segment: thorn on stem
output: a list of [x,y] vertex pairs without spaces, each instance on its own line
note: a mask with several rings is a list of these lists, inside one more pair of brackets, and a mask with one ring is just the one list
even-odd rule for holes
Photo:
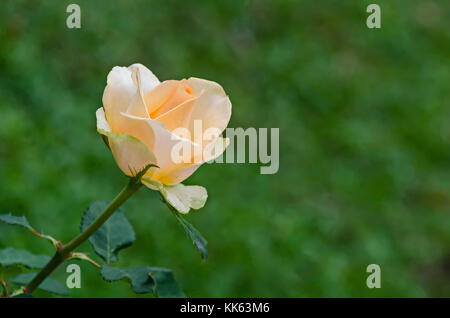
[[139,171],[135,170],[134,170],[129,167],[130,171],[132,174],[132,178],[136,183],[140,183],[142,178],[150,168],[154,167],[158,168],[160,167],[154,164],[149,164],[145,166]]

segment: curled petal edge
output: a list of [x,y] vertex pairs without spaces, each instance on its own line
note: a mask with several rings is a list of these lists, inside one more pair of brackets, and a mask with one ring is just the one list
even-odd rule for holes
[[190,186],[185,185],[180,183],[176,185],[172,186],[168,186],[163,184],[148,177],[142,177],[142,183],[146,186],[153,190],[156,190],[160,192],[166,202],[172,207],[179,212],[183,214],[187,214],[191,209],[197,210],[201,208],[205,205],[208,196],[207,191],[204,187],[194,185]]

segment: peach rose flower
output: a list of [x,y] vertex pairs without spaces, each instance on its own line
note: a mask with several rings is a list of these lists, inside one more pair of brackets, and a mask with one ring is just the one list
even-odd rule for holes
[[[149,69],[140,64],[134,64],[128,67],[114,67],[108,75],[103,97],[103,107],[96,111],[98,132],[106,137],[110,149],[120,169],[128,176],[132,176],[149,164],[155,164],[159,167],[149,169],[142,179],[142,183],[151,189],[160,191],[169,204],[182,213],[187,213],[191,208],[198,209],[204,206],[207,198],[207,190],[200,186],[186,186],[180,183],[196,171],[204,162],[212,160],[223,153],[229,141],[219,136],[228,125],[231,115],[231,102],[222,87],[214,82],[196,78],[160,81]],[[173,148],[194,149],[191,153],[187,153],[191,160],[180,162],[173,157]],[[219,133],[213,138],[201,138],[193,131],[199,128],[193,126],[197,122],[201,123],[201,134],[213,129]],[[185,131],[189,134],[180,134],[179,131]],[[216,151],[201,151],[212,148]]]

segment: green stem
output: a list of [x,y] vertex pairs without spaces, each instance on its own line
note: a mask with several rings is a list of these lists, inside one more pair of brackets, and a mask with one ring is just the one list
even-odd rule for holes
[[112,214],[128,199],[141,187],[140,178],[131,178],[125,187],[121,191],[102,212],[92,224],[67,244],[58,248],[54,256],[47,264],[33,279],[25,288],[25,292],[31,294],[56,268],[70,256],[72,252],[84,242],[105,223]]

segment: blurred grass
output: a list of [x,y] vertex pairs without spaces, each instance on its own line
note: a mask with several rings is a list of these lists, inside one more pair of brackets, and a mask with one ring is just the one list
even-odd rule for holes
[[[450,71],[450,5],[449,1],[414,0],[376,1],[382,8],[382,29],[370,30],[365,26],[367,1],[128,1],[77,1],[82,11],[82,29],[73,31],[65,27],[67,5],[73,1],[41,1],[5,0],[0,5],[0,211],[26,215],[37,228],[65,241],[77,234],[81,214],[91,201],[111,199],[126,182],[95,129],[95,111],[100,105],[108,71],[114,66],[139,62],[145,64],[162,80],[197,76],[222,83],[233,103],[232,127],[280,127],[280,169],[277,175],[260,175],[257,164],[220,164],[203,166],[186,183],[204,185],[210,193],[206,207],[188,217],[210,242],[210,260],[201,265],[199,255],[155,193],[142,190],[124,206],[138,236],[135,245],[121,254],[120,266],[154,265],[172,268],[187,294],[194,297],[269,296],[275,297],[344,296],[378,297],[387,296],[450,296],[450,127]],[[134,296],[126,284],[108,284],[88,265],[82,264],[82,290],[72,290],[72,296],[115,297]],[[50,247],[20,230],[0,225],[0,245],[27,249],[35,253],[51,253]],[[381,264],[383,288],[373,291],[365,286],[367,264]],[[54,276],[66,279],[63,267]],[[81,250],[91,251],[87,243]]]

